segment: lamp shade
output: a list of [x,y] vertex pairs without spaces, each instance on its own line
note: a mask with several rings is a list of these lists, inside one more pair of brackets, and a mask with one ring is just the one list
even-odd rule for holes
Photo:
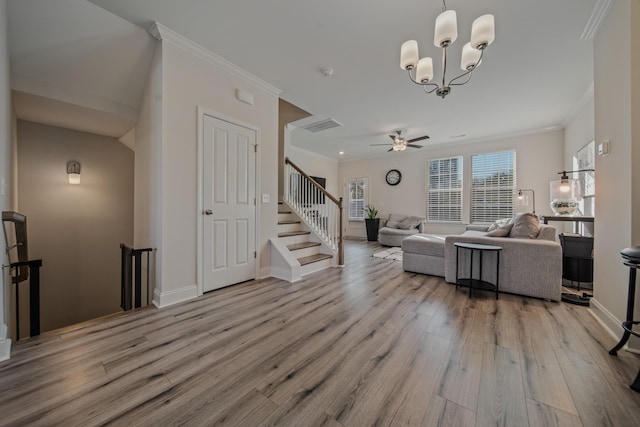
[[437,17],[435,25],[434,44],[437,47],[446,47],[453,43],[457,38],[457,21],[456,12],[453,10],[446,10]]
[[473,48],[469,42],[463,46],[462,52],[461,63],[461,69],[466,71],[476,67],[481,56],[481,51]]
[[429,82],[433,77],[433,62],[431,57],[421,58],[417,65],[416,75],[416,81],[423,83]]
[[495,37],[494,16],[489,14],[478,17],[472,24],[471,42],[471,46],[477,49],[483,49],[494,41]]
[[418,51],[418,45],[416,40],[408,40],[401,45],[401,58],[400,65],[403,70],[409,70],[415,68],[418,63],[419,56]]

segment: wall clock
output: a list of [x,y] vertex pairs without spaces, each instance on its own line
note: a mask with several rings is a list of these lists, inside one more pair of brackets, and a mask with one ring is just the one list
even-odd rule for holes
[[400,183],[402,176],[400,171],[396,169],[392,169],[387,172],[386,176],[386,180],[387,184],[394,186]]

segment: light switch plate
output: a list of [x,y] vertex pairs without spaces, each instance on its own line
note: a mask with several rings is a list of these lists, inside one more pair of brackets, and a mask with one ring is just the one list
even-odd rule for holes
[[270,203],[270,195],[268,194],[262,194],[262,203]]

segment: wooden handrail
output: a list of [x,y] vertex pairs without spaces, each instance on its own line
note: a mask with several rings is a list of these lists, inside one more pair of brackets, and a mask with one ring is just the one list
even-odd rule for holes
[[337,199],[316,182],[315,180],[308,175],[287,157],[285,157],[285,164],[289,164],[298,172],[307,179],[320,191],[342,209],[341,201]]
[[344,263],[344,251],[343,228],[343,198],[341,197],[338,199],[321,186],[298,166],[287,157],[285,157],[285,165],[289,165],[307,181],[305,182],[310,182],[314,188],[335,204],[338,208],[338,216],[339,214],[338,223],[338,240],[337,244],[338,260],[338,264],[343,267]]

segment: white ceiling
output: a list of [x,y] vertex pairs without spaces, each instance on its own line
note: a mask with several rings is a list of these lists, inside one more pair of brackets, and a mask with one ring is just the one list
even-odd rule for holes
[[[459,39],[448,52],[452,58],[449,69],[457,73],[461,46],[470,36],[471,21],[482,14],[493,13],[496,21],[496,41],[485,51],[485,58],[468,85],[455,87],[445,100],[422,92],[399,67],[399,47],[405,39],[418,39],[421,55],[433,56],[436,69],[440,66],[440,51],[433,46],[433,24],[443,5],[437,0],[323,0],[179,0],[10,0],[9,14],[12,73],[22,78],[15,81],[34,81],[85,96],[96,105],[110,107],[109,113],[137,111],[154,43],[144,30],[155,20],[282,90],[282,98],[320,117],[330,116],[345,126],[314,134],[301,130],[295,132],[294,145],[337,159],[340,149],[350,158],[396,154],[370,145],[391,140],[385,135],[402,128],[408,137],[430,134],[426,146],[561,126],[593,84],[592,41],[580,39],[594,12],[600,10],[612,0],[448,0],[447,7],[457,11]],[[319,70],[324,67],[334,68],[333,77],[325,78]],[[27,87],[38,87],[24,83],[18,89],[28,92]],[[464,138],[450,139],[464,133]]]

